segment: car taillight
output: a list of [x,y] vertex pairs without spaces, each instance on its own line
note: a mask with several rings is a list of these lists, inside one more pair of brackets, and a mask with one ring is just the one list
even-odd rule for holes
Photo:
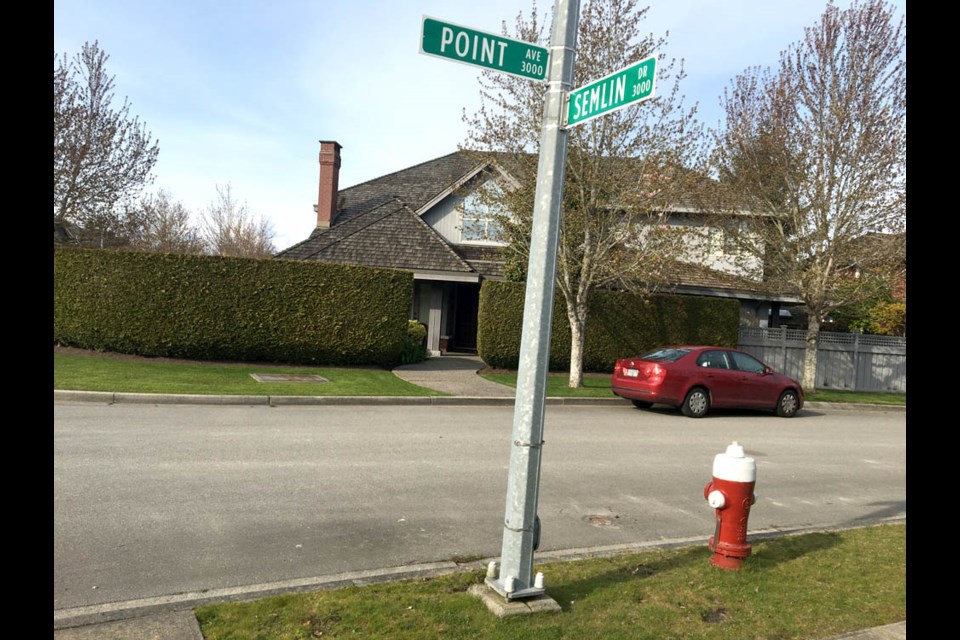
[[640,371],[641,375],[645,378],[648,383],[652,385],[657,385],[661,384],[667,371],[658,363],[650,363],[643,366]]
[[620,376],[622,372],[622,367],[623,369],[620,359],[615,362],[614,376]]

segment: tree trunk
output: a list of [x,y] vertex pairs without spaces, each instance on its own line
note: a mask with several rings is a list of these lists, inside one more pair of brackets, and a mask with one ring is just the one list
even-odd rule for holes
[[579,322],[575,322],[571,320],[571,346],[570,369],[569,381],[568,386],[571,388],[578,388],[582,386],[583,368],[583,357],[584,331]]
[[571,341],[570,364],[569,379],[568,386],[571,388],[578,388],[582,386],[583,370],[583,353],[586,318],[586,313],[584,309],[579,311],[568,304],[567,307],[567,312],[570,328]]
[[804,359],[804,366],[802,382],[802,386],[805,393],[813,392],[816,388],[817,352],[820,324],[817,314],[811,313],[808,319],[808,326],[805,339],[806,345]]

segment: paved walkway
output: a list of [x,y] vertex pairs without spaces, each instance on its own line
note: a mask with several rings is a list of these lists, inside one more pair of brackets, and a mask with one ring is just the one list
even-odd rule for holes
[[407,382],[456,396],[473,397],[515,397],[515,388],[488,381],[476,373],[485,366],[482,360],[476,355],[444,355],[426,359],[420,363],[399,366],[393,369],[394,374]]

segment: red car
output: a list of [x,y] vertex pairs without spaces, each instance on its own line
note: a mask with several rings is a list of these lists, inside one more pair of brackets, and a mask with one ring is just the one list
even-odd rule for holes
[[641,356],[617,360],[611,382],[611,388],[614,394],[630,400],[639,408],[648,408],[654,404],[663,404],[679,407],[687,417],[702,418],[710,408],[737,408],[770,410],[782,417],[793,417],[803,407],[803,393],[801,385],[795,380],[777,372],[747,353],[734,349],[709,346],[673,346],[657,348]]

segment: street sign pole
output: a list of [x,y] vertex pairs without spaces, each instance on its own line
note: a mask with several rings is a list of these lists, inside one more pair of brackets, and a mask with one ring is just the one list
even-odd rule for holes
[[498,575],[487,575],[486,584],[508,600],[532,597],[544,593],[543,583],[533,577],[534,538],[538,537],[537,510],[544,414],[555,284],[557,250],[559,238],[561,200],[566,160],[567,132],[561,128],[566,95],[572,84],[580,0],[556,0],[549,58],[548,85],[543,116],[538,170],[533,215],[517,384],[501,558]]

